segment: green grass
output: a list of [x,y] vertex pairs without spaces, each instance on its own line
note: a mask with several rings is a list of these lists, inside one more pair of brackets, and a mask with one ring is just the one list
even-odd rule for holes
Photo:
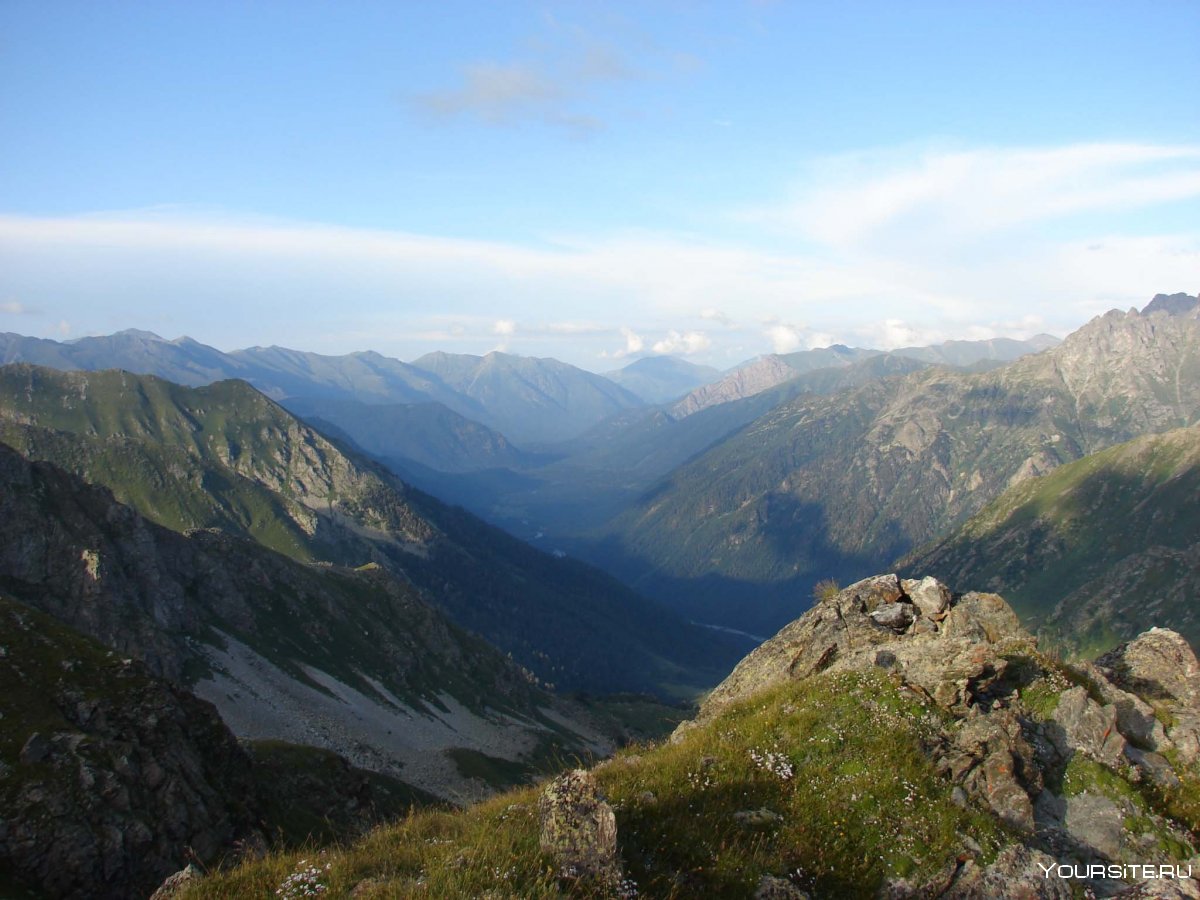
[[[942,725],[939,715],[881,674],[839,674],[782,686],[731,709],[675,744],[631,748],[594,770],[601,787],[615,808],[624,867],[643,897],[750,896],[764,873],[785,877],[821,896],[873,897],[886,878],[905,877],[919,883],[958,857],[966,834],[985,848],[984,863],[1007,841],[1006,832],[991,814],[959,808],[950,799],[951,784],[936,774],[922,744]],[[328,897],[346,896],[358,885],[366,897],[452,896],[561,897],[551,862],[538,851],[537,790],[516,790],[461,812],[417,811],[402,822],[377,829],[356,843],[324,853],[282,853],[210,876],[187,894],[192,898],[270,897],[303,859],[318,863]],[[783,817],[776,823],[742,824],[733,814],[766,808]],[[463,763],[482,767],[479,754]]]

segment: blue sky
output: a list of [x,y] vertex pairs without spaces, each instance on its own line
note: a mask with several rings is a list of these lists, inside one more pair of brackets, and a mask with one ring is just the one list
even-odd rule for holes
[[332,353],[368,348],[409,359],[433,349],[555,356],[595,370],[613,368],[641,353],[670,352],[722,366],[759,354],[838,342],[878,346],[1044,331],[1063,334],[1107,308],[1144,304],[1154,292],[1200,289],[1200,3],[1170,3],[304,3],[109,3],[6,0],[0,17],[0,330],[67,338],[131,327],[191,336],[223,348],[272,343]]

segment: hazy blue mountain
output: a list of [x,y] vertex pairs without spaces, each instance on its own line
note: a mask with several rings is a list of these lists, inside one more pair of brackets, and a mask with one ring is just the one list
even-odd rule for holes
[[934,364],[968,367],[983,361],[1008,362],[1029,354],[1053,348],[1062,341],[1044,333],[1025,340],[1005,338],[971,341],[957,340],[929,346],[900,348],[889,352],[895,355],[917,359]]
[[553,359],[525,357],[498,352],[480,356],[434,352],[416,359],[412,365],[431,373],[480,405],[486,412],[483,422],[498,430],[520,445],[561,440],[573,437],[617,411],[645,405],[639,397],[608,379]]
[[633,393],[649,404],[666,403],[702,386],[718,380],[722,374],[715,367],[698,365],[676,357],[656,356],[639,359],[618,370],[604,373],[606,377]]
[[376,457],[410,461],[437,471],[455,473],[507,467],[519,468],[533,463],[536,458],[512,445],[505,436],[436,402],[404,404],[368,404],[346,399],[296,397],[281,400],[283,406],[321,429],[331,424],[363,450]]
[[106,336],[87,337],[67,342],[58,342],[7,333],[0,336],[0,363],[25,362],[66,370],[88,370],[118,368],[133,372],[155,374],[179,384],[197,386],[232,377],[246,377],[249,370],[227,354],[186,337],[166,340],[150,332],[131,329]]

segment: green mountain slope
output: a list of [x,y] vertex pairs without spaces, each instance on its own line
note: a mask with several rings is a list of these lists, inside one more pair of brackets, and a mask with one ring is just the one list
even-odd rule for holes
[[813,582],[822,577],[849,579],[886,563],[958,524],[1012,484],[1123,440],[1194,423],[1200,415],[1200,316],[1194,311],[1181,315],[1112,312],[1090,323],[1053,349],[974,376],[935,368],[825,397],[803,396],[777,407],[669,475],[613,524],[593,557],[643,591],[703,620],[761,632],[789,618],[806,605]]
[[736,652],[712,636],[649,604],[613,579],[579,563],[550,557],[465,513],[412,490],[378,466],[347,453],[243,382],[224,382],[193,389],[123,372],[71,373],[20,365],[0,368],[0,439],[33,456],[59,464],[89,481],[108,486],[118,499],[160,524],[178,531],[216,527],[254,540],[302,562],[325,561],[352,567],[373,562],[412,582],[459,623],[481,634],[547,681],[569,688],[688,691],[715,681]]
[[337,750],[364,767],[395,774],[444,796],[469,788],[470,781],[442,751],[458,748],[519,760],[548,741],[581,751],[590,741],[544,717],[543,710],[560,709],[557,721],[568,722],[571,712],[532,684],[529,676],[481,639],[457,629],[406,585],[376,566],[359,570],[304,565],[244,539],[211,529],[183,535],[147,521],[107,492],[45,462],[31,462],[0,444],[0,589],[126,655],[142,660],[153,673],[190,684],[200,696],[213,702],[239,737],[285,739]]
[[1055,642],[1073,651],[1091,654],[1105,650],[1151,625],[1173,628],[1193,643],[1200,643],[1200,612],[1193,601],[1200,589],[1200,425],[1131,441],[1088,456],[1009,489],[949,535],[903,560],[902,567],[1006,593],[1022,616]]

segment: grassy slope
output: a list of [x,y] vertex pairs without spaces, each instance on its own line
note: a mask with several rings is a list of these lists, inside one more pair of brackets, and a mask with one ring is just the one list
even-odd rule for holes
[[[950,800],[951,785],[936,774],[922,746],[938,722],[936,713],[877,673],[829,675],[778,688],[732,709],[678,743],[628,751],[596,770],[598,780],[617,811],[619,841],[627,874],[647,897],[749,896],[763,874],[782,876],[826,896],[872,897],[885,878],[929,876],[956,858],[966,833],[992,855],[1007,839],[1000,825],[986,814],[961,809]],[[375,831],[354,845],[320,854],[277,854],[204,880],[187,897],[271,896],[303,859],[317,863],[330,896],[345,896],[363,881],[377,880],[368,896],[478,896],[489,890],[516,897],[560,897],[550,864],[538,851],[537,791],[527,788],[459,813],[425,812]],[[780,815],[779,820],[745,825],[733,813],[761,808]],[[772,752],[793,768],[755,762]]]
[[[946,538],[914,554],[900,564],[908,571],[932,574],[948,582],[1002,592],[1024,619],[1035,625],[1047,622],[1061,598],[1072,608],[1071,595],[1090,585],[1091,594],[1102,594],[1120,566],[1154,548],[1182,551],[1196,543],[1200,534],[1200,426],[1141,438],[1096,453],[1011,488]],[[1190,617],[1190,606],[1157,603],[1170,593],[1172,585],[1197,576],[1167,552],[1156,566],[1147,564],[1134,582],[1123,584],[1119,598],[1112,597],[1114,617],[1131,610],[1143,629],[1150,614],[1157,625],[1180,629],[1192,643],[1200,639],[1200,631]],[[1128,636],[1106,628],[1100,619],[1058,615],[1054,629],[1072,650],[1104,650]]]

